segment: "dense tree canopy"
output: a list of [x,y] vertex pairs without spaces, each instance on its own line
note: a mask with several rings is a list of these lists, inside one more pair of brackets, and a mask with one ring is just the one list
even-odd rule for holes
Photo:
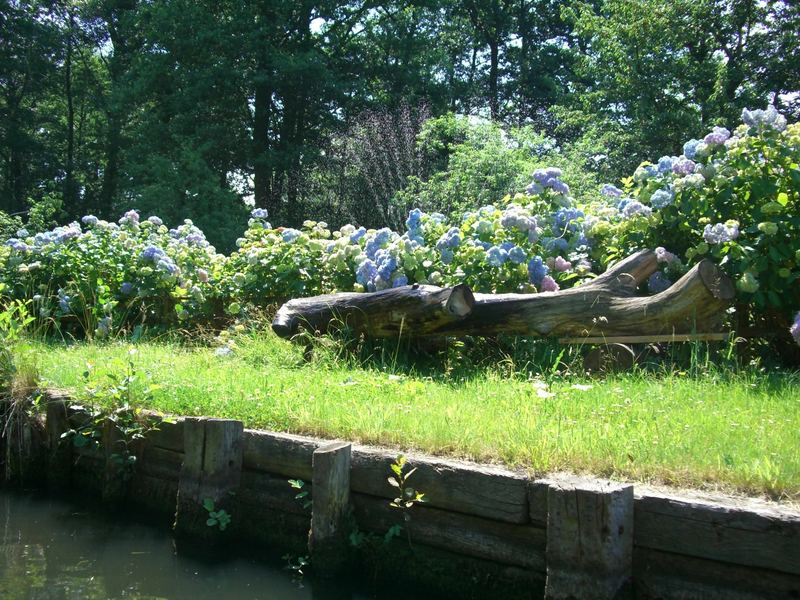
[[731,124],[744,107],[762,107],[771,101],[795,120],[800,114],[800,10],[794,2],[761,0],[605,0],[558,2],[551,0],[372,0],[283,2],[278,0],[0,0],[0,210],[12,216],[32,210],[39,221],[70,219],[88,213],[110,218],[131,207],[158,213],[173,222],[191,217],[221,249],[229,248],[247,219],[243,198],[269,210],[274,221],[296,225],[317,207],[341,215],[354,194],[380,209],[354,215],[363,222],[391,218],[386,202],[407,183],[425,181],[442,162],[418,163],[419,149],[387,146],[409,144],[423,127],[420,115],[438,116],[451,112],[492,118],[512,127],[529,126],[605,161],[582,166],[611,178],[627,172],[643,157],[677,152],[690,134],[717,123]]

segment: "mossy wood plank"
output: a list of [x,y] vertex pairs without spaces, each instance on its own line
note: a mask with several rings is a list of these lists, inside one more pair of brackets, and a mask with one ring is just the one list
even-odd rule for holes
[[386,499],[357,493],[352,495],[355,519],[362,530],[383,535],[394,525],[402,525],[404,529],[401,534],[404,539],[409,535],[412,544],[418,543],[507,565],[513,565],[541,572],[545,572],[545,533],[543,529],[526,525],[513,524],[416,505],[409,512],[410,520],[405,522],[401,510],[391,507]]
[[[407,455],[409,467],[417,469],[409,480],[410,486],[425,494],[427,506],[513,523],[526,523],[529,519],[527,492],[528,479],[524,476],[501,468],[413,455]],[[353,456],[352,486],[354,491],[391,499],[395,497],[396,489],[389,484],[387,478],[392,474],[390,466],[396,459],[396,453],[355,446]]]
[[633,569],[637,598],[644,600],[667,599],[696,600],[782,600],[800,597],[800,577],[767,569],[747,567],[638,547],[635,551]]
[[733,500],[723,503],[657,492],[641,491],[635,505],[634,544],[640,547],[748,566],[765,568],[800,575],[800,513],[754,501],[742,500],[737,504]]
[[243,441],[244,447],[243,464],[246,469],[257,470],[296,479],[311,481],[312,475],[312,460],[313,452],[325,441],[303,436],[255,430],[245,430]]
[[301,499],[295,498],[300,491],[290,486],[286,477],[245,469],[242,473],[240,489],[238,495],[240,505],[246,506],[248,510],[260,510],[279,511],[287,513],[306,516],[310,524],[311,510],[309,503],[313,492],[313,487],[310,482],[306,482],[302,490],[309,493]]

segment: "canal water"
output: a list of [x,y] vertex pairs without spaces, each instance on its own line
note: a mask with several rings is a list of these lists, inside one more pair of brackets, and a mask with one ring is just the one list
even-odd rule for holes
[[214,560],[193,558],[177,552],[168,530],[148,524],[136,523],[68,502],[0,491],[0,600],[97,600],[118,599],[211,600],[238,599],[299,600],[357,600],[382,596],[363,595],[343,589],[341,584],[318,584],[297,576],[279,564],[271,564],[242,557],[218,558]]

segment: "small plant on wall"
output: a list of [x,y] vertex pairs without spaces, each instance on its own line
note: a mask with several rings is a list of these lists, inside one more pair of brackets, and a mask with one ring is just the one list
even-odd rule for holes
[[103,374],[97,374],[92,364],[88,364],[83,374],[84,384],[82,398],[87,406],[73,405],[72,410],[85,410],[89,417],[80,425],[63,433],[61,439],[71,439],[75,448],[101,448],[103,441],[103,429],[108,421],[112,424],[117,434],[113,440],[111,459],[124,468],[123,472],[126,476],[131,473],[137,460],[134,450],[135,442],[144,439],[149,432],[157,430],[164,418],[144,412],[144,407],[152,404],[153,394],[158,386],[140,381],[147,378],[137,371],[135,360],[136,351],[131,349],[124,364],[115,366],[117,370],[109,370]]
[[209,527],[217,527],[222,532],[226,530],[232,519],[231,515],[224,510],[225,509],[216,510],[215,504],[212,498],[205,498],[203,502],[203,507],[208,513],[208,518],[205,524]]

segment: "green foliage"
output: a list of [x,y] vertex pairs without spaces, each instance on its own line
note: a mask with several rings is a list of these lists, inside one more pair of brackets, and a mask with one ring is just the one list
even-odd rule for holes
[[390,504],[391,507],[399,509],[403,512],[403,517],[406,522],[410,520],[410,515],[408,511],[416,505],[425,502],[424,494],[410,485],[409,480],[418,469],[412,468],[408,469],[409,465],[407,459],[404,455],[399,455],[390,466],[393,474],[387,478],[389,484],[397,490],[397,496]]
[[207,527],[217,527],[221,532],[226,530],[232,519],[230,515],[223,509],[219,510],[215,510],[215,504],[212,498],[204,498],[202,506],[208,513],[209,517],[206,522]]
[[210,283],[220,278],[224,257],[205,241],[204,235],[190,221],[171,232],[157,220],[139,221],[138,213],[131,212],[121,220],[123,226],[95,220],[84,231],[75,223],[35,237],[31,234],[23,245],[29,250],[9,254],[7,245],[0,249],[0,278],[9,297],[33,299],[36,316],[68,333],[110,338],[120,329],[134,324],[175,325],[193,316],[212,314],[217,288]]
[[[794,124],[782,131],[769,127],[739,127],[733,139],[724,145],[708,145],[696,158],[695,173],[685,176],[668,173],[649,177],[643,167],[627,182],[632,196],[647,204],[659,190],[672,190],[675,199],[653,213],[651,218],[620,223],[604,246],[618,258],[636,248],[661,246],[686,259],[689,265],[707,258],[721,265],[736,282],[740,302],[755,305],[756,311],[777,310],[788,314],[800,306],[800,194],[800,127]],[[730,229],[733,239],[715,240],[714,227]]]
[[17,231],[22,228],[22,220],[15,216],[10,216],[4,211],[0,210],[0,239],[7,239],[15,236]]
[[15,363],[15,346],[20,340],[26,329],[35,319],[28,313],[29,303],[21,300],[9,302],[3,302],[3,284],[0,282],[0,397],[9,393],[16,370]]
[[305,487],[305,482],[299,479],[293,480],[289,479],[288,482],[290,486],[294,489],[298,490],[298,492],[295,496],[295,500],[302,501],[302,505],[304,509],[309,509],[312,505],[312,501],[310,497],[310,493]]
[[426,122],[418,138],[421,154],[438,168],[427,178],[410,177],[408,185],[394,196],[393,202],[407,211],[417,207],[427,211],[456,215],[496,201],[525,187],[529,182],[530,175],[536,168],[556,166],[562,169],[564,180],[578,197],[597,188],[598,182],[582,162],[577,163],[559,149],[555,140],[536,132],[530,126],[505,128],[495,122],[465,118],[449,114]]
[[137,458],[133,447],[137,441],[143,440],[149,432],[157,430],[163,419],[143,410],[152,406],[153,396],[158,387],[153,384],[144,385],[138,380],[141,378],[134,361],[136,351],[131,348],[123,365],[117,365],[119,370],[108,370],[103,377],[95,378],[93,365],[88,364],[83,374],[84,385],[81,400],[89,406],[75,405],[74,409],[87,411],[87,418],[80,425],[63,433],[61,439],[70,439],[76,448],[86,447],[99,448],[103,445],[103,430],[107,425],[116,429],[113,444],[111,458],[124,468],[123,472],[127,478],[135,466]]

